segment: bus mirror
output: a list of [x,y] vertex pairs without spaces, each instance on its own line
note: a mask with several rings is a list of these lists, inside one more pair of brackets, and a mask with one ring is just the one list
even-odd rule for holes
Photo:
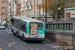
[[13,20],[15,19],[11,19],[11,22],[15,21]]
[[14,19],[11,19],[11,22],[14,23]]

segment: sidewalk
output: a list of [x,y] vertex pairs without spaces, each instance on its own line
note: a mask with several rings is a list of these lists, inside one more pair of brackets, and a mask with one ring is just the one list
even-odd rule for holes
[[56,50],[66,50],[62,47],[64,46],[61,46],[58,44],[48,39],[45,39],[45,41],[52,45],[53,48],[56,48]]

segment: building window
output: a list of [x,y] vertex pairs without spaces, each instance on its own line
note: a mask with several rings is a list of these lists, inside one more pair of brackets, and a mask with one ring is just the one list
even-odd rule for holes
[[28,6],[31,6],[31,1],[29,1],[28,4]]
[[6,7],[2,7],[2,10],[6,9],[4,8]]
[[7,17],[7,12],[6,15]]
[[6,1],[2,0],[2,4],[6,3],[4,2]]
[[21,10],[20,6],[19,8],[18,6],[18,12],[22,11]]
[[2,16],[4,16],[4,12],[3,11]]
[[24,6],[23,2],[21,5],[22,9]]
[[25,6],[27,6],[27,2],[25,2]]
[[6,21],[4,19],[3,17],[3,21]]
[[27,0],[24,1],[27,2]]
[[22,1],[18,0],[18,4],[21,4],[21,2]]
[[24,11],[22,11],[22,16],[24,16]]

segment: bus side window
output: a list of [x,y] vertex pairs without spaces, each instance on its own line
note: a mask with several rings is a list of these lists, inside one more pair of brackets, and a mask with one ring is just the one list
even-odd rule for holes
[[25,32],[26,32],[26,28],[25,24],[21,23],[21,30]]
[[16,27],[15,24],[16,26],[16,20],[14,20],[14,22],[13,26]]
[[14,20],[14,22],[13,26],[17,28],[19,27],[18,21],[16,20]]

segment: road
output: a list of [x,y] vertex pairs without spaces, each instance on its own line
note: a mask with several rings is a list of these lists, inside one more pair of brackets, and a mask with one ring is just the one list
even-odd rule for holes
[[51,48],[53,47],[48,43],[46,41],[38,42],[31,41],[27,42],[29,41],[24,41],[19,38],[15,36],[9,31],[3,30],[2,32],[0,29],[0,50],[57,50],[55,48]]

